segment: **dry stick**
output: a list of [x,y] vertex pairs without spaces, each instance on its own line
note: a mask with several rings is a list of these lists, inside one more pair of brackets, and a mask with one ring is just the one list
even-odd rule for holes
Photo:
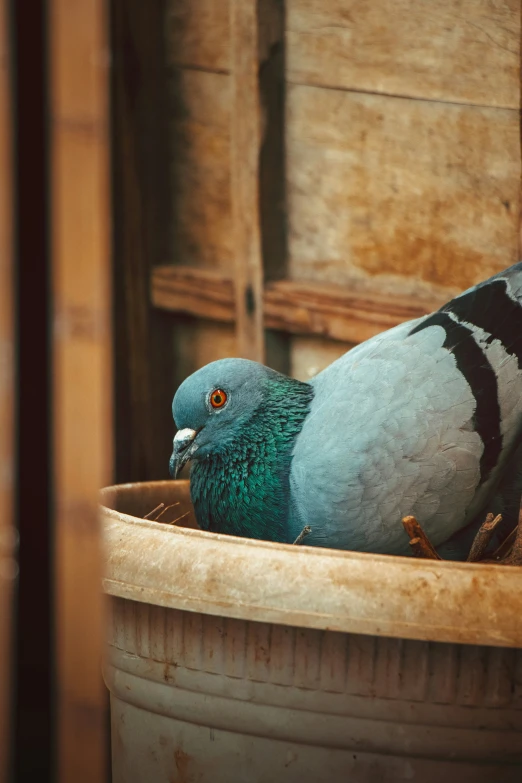
[[304,539],[312,532],[312,528],[308,525],[303,528],[303,529],[299,535],[295,540],[292,545],[297,545],[301,544]]
[[515,538],[513,546],[510,552],[504,558],[501,562],[507,565],[522,565],[522,508],[519,512],[518,524],[515,530]]
[[151,511],[142,518],[145,519],[151,519],[156,512],[163,508],[165,504],[164,503],[160,503]]
[[487,562],[489,563],[502,561],[505,556],[509,554],[511,550],[515,540],[517,536],[517,532],[518,528],[516,526],[504,540],[495,551],[492,555],[491,558],[483,562]]
[[489,563],[500,562],[504,562],[511,552],[516,539],[517,539],[519,528],[522,523],[521,519],[522,509],[519,512],[519,517],[517,525],[509,534],[499,546],[488,560],[483,561]]
[[155,519],[154,521],[159,521],[159,520],[163,515],[166,511],[173,507],[180,505],[180,502],[177,502],[166,506],[165,507],[161,512]]
[[409,541],[412,552],[415,557],[427,559],[434,559],[433,557],[432,550],[426,546],[425,540],[418,537],[415,537]]
[[[191,511],[189,510],[179,517],[169,522],[165,522],[162,524],[178,525],[179,521],[190,515]],[[172,504],[175,505],[177,504]]]
[[405,516],[402,521],[404,528],[410,539],[410,545],[415,556],[430,559],[440,560],[442,559],[438,554],[414,516]]
[[476,562],[482,559],[489,544],[492,536],[497,525],[502,519],[502,515],[498,515],[495,517],[492,513],[488,513],[484,522],[481,526],[474,539],[467,559],[468,562]]

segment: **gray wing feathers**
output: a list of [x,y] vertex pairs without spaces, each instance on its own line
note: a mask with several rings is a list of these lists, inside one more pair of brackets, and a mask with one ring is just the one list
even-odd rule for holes
[[522,262],[457,297],[431,316],[396,327],[352,349],[312,381],[316,396],[295,446],[290,477],[296,535],[304,523],[314,528],[309,543],[327,543],[343,548],[401,553],[408,551],[408,543],[399,520],[408,513],[416,515],[435,545],[445,541],[470,521],[492,500],[500,480],[505,484],[504,495],[514,493],[507,475],[522,433]]
[[[340,359],[312,381],[316,394],[310,413],[296,442],[291,471],[291,487],[300,520],[312,526],[317,542],[327,534],[332,546],[374,551],[406,552],[409,545],[399,520],[406,514],[415,514],[435,544],[445,540],[460,526],[475,493],[479,480],[479,463],[483,447],[471,424],[474,410],[474,399],[451,354],[442,347],[445,331],[437,326],[409,336],[413,324],[404,324],[360,346]],[[328,530],[322,529],[322,513],[329,508]],[[338,470],[344,463],[346,471]]]

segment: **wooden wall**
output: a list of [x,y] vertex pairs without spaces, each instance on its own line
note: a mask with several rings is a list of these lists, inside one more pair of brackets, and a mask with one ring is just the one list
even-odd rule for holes
[[157,0],[144,6],[139,0],[111,0],[113,45],[113,153],[115,234],[117,479],[123,481],[165,478],[173,430],[169,403],[178,384],[195,369],[214,359],[237,355],[265,357],[267,364],[306,380],[354,344],[404,320],[432,311],[456,292],[511,264],[518,255],[520,204],[520,0],[432,0],[397,0],[392,8],[381,0]]
[[393,15],[386,16],[387,3],[295,1],[288,4],[288,55],[289,77],[288,126],[292,273],[343,282],[370,282],[377,276],[390,278],[389,285],[417,292],[435,286],[461,288],[516,259],[517,249],[520,154],[518,110],[520,105],[520,2],[434,0],[430,3],[402,0],[393,4]]
[[[520,1],[495,2],[488,0],[432,0],[398,0],[391,6],[382,0],[288,0],[284,4],[286,162],[283,173],[287,221],[286,274],[291,280],[333,284],[370,299],[379,295],[425,302],[425,309],[513,262],[518,254],[520,169]],[[231,41],[230,0],[168,0],[166,11],[167,61],[170,84],[170,172],[173,192],[169,262],[230,275],[236,261],[232,221],[230,131],[234,116],[234,67]],[[207,319],[190,321],[179,321],[174,343],[179,379],[207,360],[237,353],[233,326]],[[350,341],[332,341],[316,336],[291,337],[291,372],[307,378],[349,347]]]

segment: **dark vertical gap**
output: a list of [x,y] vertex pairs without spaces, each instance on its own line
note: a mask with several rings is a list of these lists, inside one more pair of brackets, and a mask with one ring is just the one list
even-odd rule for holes
[[[186,229],[183,225],[184,213],[182,202],[190,188],[184,187],[180,184],[186,172],[186,158],[192,154],[189,135],[184,125],[184,119],[190,115],[190,97],[183,85],[183,69],[178,65],[168,67],[167,115],[170,122],[170,136],[167,140],[168,146],[168,163],[171,180],[171,210],[169,218],[169,243],[164,263],[201,265],[201,248],[196,247],[191,253],[192,241],[187,242]],[[184,379],[194,371],[197,360],[197,340],[199,319],[183,313],[175,312],[165,312],[170,327],[170,349],[173,355],[171,374],[171,395],[173,396]],[[230,221],[230,192],[223,188],[219,198],[219,208]],[[200,181],[201,173],[197,172],[192,187],[198,189],[205,198],[206,192]],[[180,477],[185,479],[189,477],[190,467],[185,465]],[[174,46],[179,34],[172,32],[170,47]],[[174,427],[171,415],[167,431],[172,435]],[[217,345],[220,341],[219,333],[215,332]],[[211,198],[217,198],[212,193]]]
[[171,346],[171,324],[166,314],[155,311],[150,302],[150,276],[152,267],[165,262],[169,247],[170,189],[168,148],[168,84],[165,48],[165,0],[111,0],[112,96],[112,180],[114,231],[113,247],[115,392],[116,479],[121,482],[167,478],[173,428],[170,412],[173,354]]
[[[14,14],[12,4],[8,1],[6,12],[7,16],[6,25],[8,39],[7,48],[9,82],[9,114],[11,123],[12,155],[14,156],[16,149],[15,101],[16,81],[16,70],[14,36]],[[15,744],[15,723],[16,683],[13,679],[10,685],[9,702],[9,747],[7,753],[7,782],[14,780]],[[11,618],[9,658],[12,672],[16,671],[17,643],[16,623],[17,611],[17,583],[13,596],[13,609]],[[17,317],[17,305],[15,292],[17,287],[17,251],[16,232],[13,230],[12,263],[12,295],[15,300],[13,304],[13,318]],[[18,436],[18,411],[17,394],[15,393],[13,414],[15,419],[13,464],[16,463]],[[16,195],[15,168],[13,163],[10,170],[11,180],[9,190],[15,203],[12,206],[13,220],[16,220]],[[17,324],[13,324],[14,338],[14,353],[13,362],[17,363],[18,351]],[[13,526],[17,523],[16,496],[13,500]],[[14,373],[15,392],[17,384],[17,367]],[[15,472],[14,482],[15,492],[17,479]]]
[[19,554],[20,571],[17,597],[16,662],[14,733],[14,776],[17,781],[52,779],[53,767],[52,744],[53,737],[52,680],[52,565],[52,536],[50,506],[50,395],[51,373],[49,334],[50,296],[47,207],[48,177],[46,3],[32,3],[27,0],[15,0],[11,6],[12,37],[15,78],[14,112],[15,124],[15,236],[17,260],[17,330],[18,352],[17,381],[17,477],[16,506],[20,537]]
[[[285,70],[285,0],[258,0],[259,35],[269,40],[267,57],[260,63],[259,86],[262,111],[262,127],[263,135],[260,155],[259,178],[259,198],[263,265],[265,282],[285,278],[287,274],[288,258],[286,172],[285,133],[285,111],[286,93]],[[266,330],[266,360],[269,365],[281,372],[288,373],[290,368],[290,340],[285,333]],[[260,42],[260,48],[264,49],[266,42]]]

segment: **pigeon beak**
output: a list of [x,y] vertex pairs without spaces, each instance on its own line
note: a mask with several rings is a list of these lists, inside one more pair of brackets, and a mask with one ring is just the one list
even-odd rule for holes
[[170,476],[174,479],[176,479],[184,465],[185,465],[197,449],[195,439],[198,431],[193,429],[185,428],[177,432],[173,441],[173,451],[170,459],[169,466]]

